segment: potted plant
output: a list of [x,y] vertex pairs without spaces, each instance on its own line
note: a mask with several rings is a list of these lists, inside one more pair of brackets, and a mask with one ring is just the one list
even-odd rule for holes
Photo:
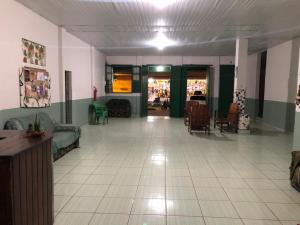
[[30,123],[26,132],[29,137],[40,137],[44,135],[45,133],[46,132],[42,131],[41,127],[40,120],[37,115],[36,115],[33,125],[31,124]]

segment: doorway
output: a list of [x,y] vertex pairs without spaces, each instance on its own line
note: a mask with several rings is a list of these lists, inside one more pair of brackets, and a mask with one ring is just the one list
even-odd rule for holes
[[65,71],[65,113],[66,123],[68,124],[72,124],[72,72],[70,71]]
[[186,101],[194,100],[199,101],[201,101],[201,103],[206,105],[207,104],[208,94],[208,77],[207,68],[203,67],[198,67],[200,68],[195,67],[197,68],[190,68],[187,72],[187,86],[186,97]]
[[159,69],[155,68],[157,69],[150,69],[148,76],[148,93],[147,108],[148,116],[169,116],[170,114],[170,76],[171,76],[170,72],[166,69]]
[[265,87],[265,81],[266,71],[267,55],[267,51],[266,51],[262,53],[261,54],[260,74],[259,90],[259,94],[258,117],[263,118],[264,105]]
[[220,68],[220,78],[219,89],[219,93],[218,110],[219,116],[227,116],[227,115],[230,105],[233,101],[234,86],[235,66],[233,65],[221,65]]

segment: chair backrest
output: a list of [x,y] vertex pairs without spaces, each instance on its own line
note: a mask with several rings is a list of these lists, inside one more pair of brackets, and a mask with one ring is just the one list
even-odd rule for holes
[[56,121],[53,120],[47,113],[43,112],[38,112],[40,113],[35,114],[31,114],[26,116],[21,117],[13,118],[7,121],[5,125],[6,129],[12,129],[23,130],[27,129],[29,124],[33,124],[35,120],[36,115],[40,121],[41,126],[42,130],[52,133],[54,130],[56,125]]
[[189,113],[191,113],[193,107],[195,107],[199,105],[199,102],[197,101],[187,101],[186,104],[186,111]]
[[209,124],[210,122],[210,118],[209,107],[206,105],[198,105],[193,107],[191,113],[191,122],[193,125],[200,126],[204,126]]
[[232,123],[237,123],[238,119],[239,108],[237,103],[232,103],[230,106],[228,113],[227,120]]

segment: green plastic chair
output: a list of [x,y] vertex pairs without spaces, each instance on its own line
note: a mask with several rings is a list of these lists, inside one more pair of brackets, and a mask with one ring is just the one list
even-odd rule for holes
[[105,105],[101,104],[102,103],[93,102],[92,104],[95,110],[97,124],[99,124],[101,118],[103,124],[104,126],[105,122],[108,123],[108,111]]

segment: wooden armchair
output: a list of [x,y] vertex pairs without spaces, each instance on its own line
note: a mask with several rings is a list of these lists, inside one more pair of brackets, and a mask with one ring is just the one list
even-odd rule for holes
[[199,105],[198,101],[188,101],[187,100],[185,109],[184,114],[184,123],[187,127],[189,124],[190,117],[192,109],[192,108]]
[[239,111],[238,104],[236,103],[232,103],[230,106],[227,117],[219,117],[218,118],[217,113],[215,110],[214,123],[214,128],[219,127],[221,132],[223,132],[224,128],[227,130],[233,129],[237,134],[238,128],[238,117]]
[[203,130],[209,134],[210,132],[210,118],[209,107],[205,105],[200,105],[192,107],[191,112],[189,119],[189,125],[188,130],[191,135],[193,131],[201,131]]

